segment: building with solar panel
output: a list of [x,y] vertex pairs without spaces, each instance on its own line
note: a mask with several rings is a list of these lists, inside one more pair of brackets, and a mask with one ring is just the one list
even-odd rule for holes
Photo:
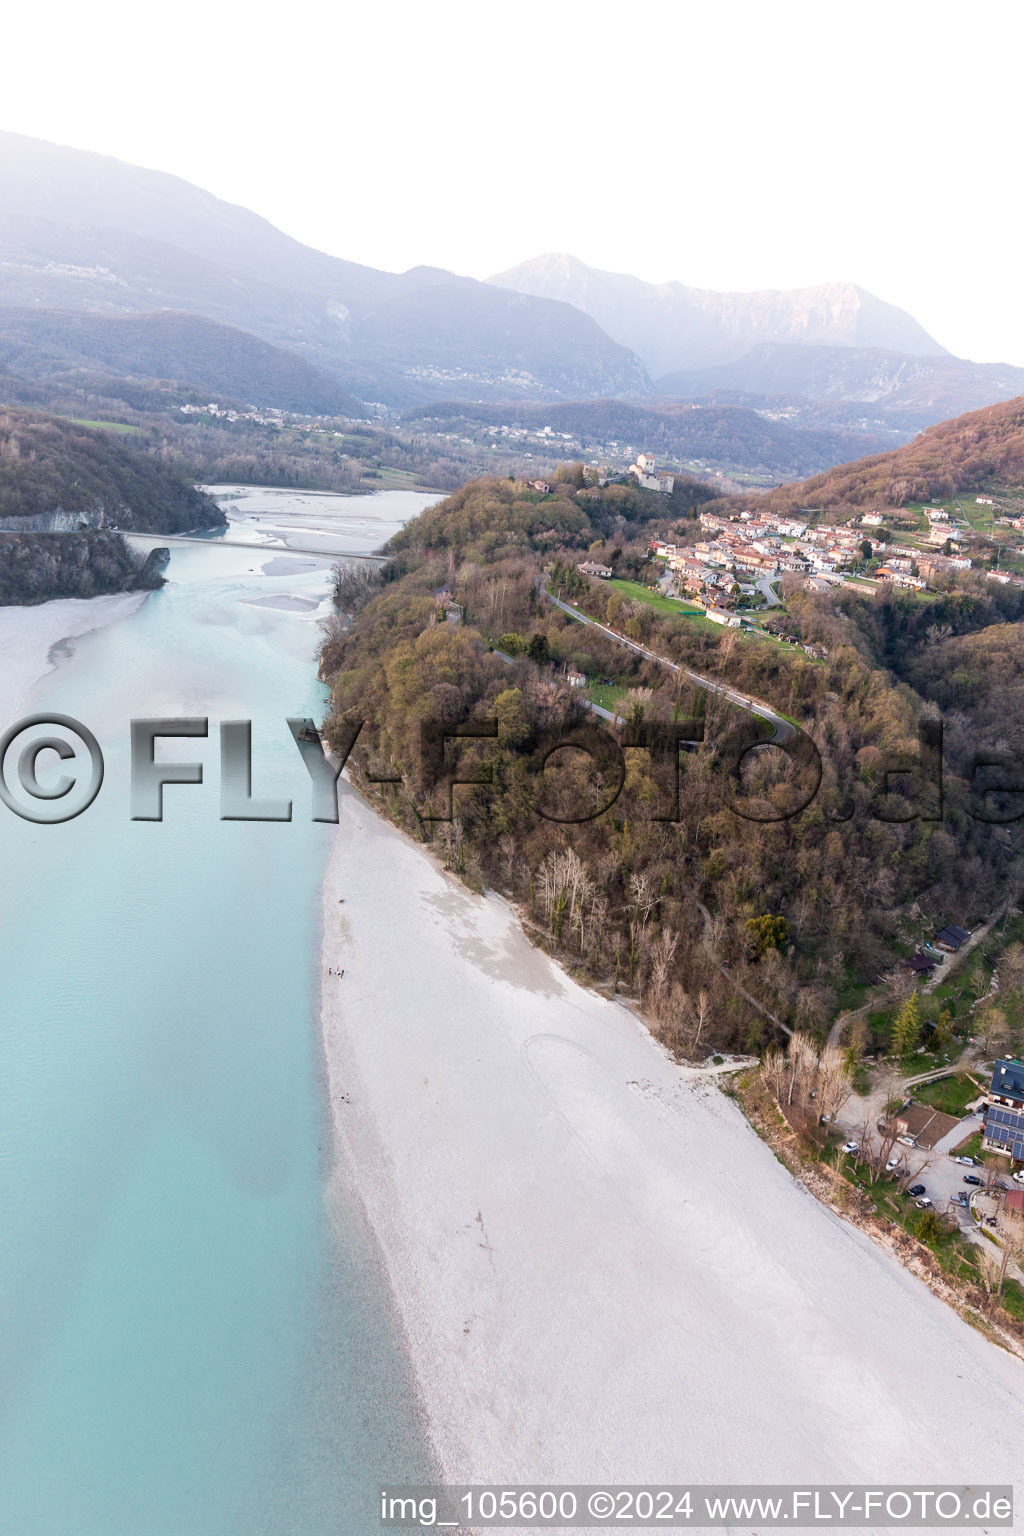
[[1024,1064],[1015,1060],[997,1060],[994,1066],[986,1108],[984,1132],[984,1146],[989,1150],[1010,1155],[1015,1162],[1024,1163]]

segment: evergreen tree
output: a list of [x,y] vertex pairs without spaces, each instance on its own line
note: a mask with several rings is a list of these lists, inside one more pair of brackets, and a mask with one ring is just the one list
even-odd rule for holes
[[923,1242],[930,1244],[940,1239],[944,1234],[944,1228],[938,1215],[932,1210],[924,1210],[917,1222],[917,1235]]
[[953,1037],[953,1022],[951,1014],[947,1008],[943,1008],[940,1013],[936,1022],[936,1040],[940,1050],[945,1053],[949,1050]]
[[916,988],[898,1012],[892,1024],[891,1037],[891,1053],[894,1058],[905,1058],[915,1050],[919,1042],[921,1023],[917,992]]

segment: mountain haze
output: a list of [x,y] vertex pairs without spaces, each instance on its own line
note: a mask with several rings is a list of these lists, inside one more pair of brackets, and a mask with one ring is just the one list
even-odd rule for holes
[[706,368],[734,361],[762,342],[878,348],[923,356],[949,355],[910,315],[851,283],[843,282],[802,289],[731,293],[689,287],[678,281],[652,285],[632,276],[599,271],[564,253],[537,257],[488,280],[501,288],[570,303],[593,317],[612,338],[636,350],[654,377],[685,368]]
[[402,405],[454,391],[486,397],[573,398],[613,394],[638,396],[650,391],[650,379],[636,355],[609,339],[594,320],[569,305],[504,292],[471,279],[424,267],[396,275],[332,257],[294,240],[254,213],[225,202],[179,178],[16,134],[0,134],[0,306],[87,310],[113,315],[169,309],[219,321],[296,351],[359,397]]
[[666,395],[691,396],[731,389],[770,397],[796,396],[817,400],[840,400],[882,406],[889,412],[899,412],[923,426],[971,408],[978,408],[1024,393],[1024,369],[1002,364],[978,364],[953,357],[911,356],[881,349],[765,343],[732,362],[713,367],[681,370],[658,379],[657,388]]

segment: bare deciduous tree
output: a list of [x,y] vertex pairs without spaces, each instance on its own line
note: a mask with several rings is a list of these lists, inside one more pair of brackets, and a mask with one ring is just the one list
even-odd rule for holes
[[679,942],[678,935],[673,929],[666,927],[651,946],[650,999],[655,1013],[660,1015],[667,997],[669,977]]
[[817,1065],[817,1053],[815,1042],[807,1035],[797,1032],[791,1037],[787,1049],[787,1057],[789,1065],[789,1082],[787,1103],[793,1106],[794,1100],[802,1104],[807,1101],[815,1080]]
[[697,993],[697,997],[686,997],[686,1009],[694,1027],[694,1033],[689,1050],[695,1056],[700,1047],[700,1040],[711,1015],[711,997],[703,991]]
[[838,1045],[825,1044],[818,1060],[817,1082],[819,1113],[834,1122],[849,1098],[852,1090],[850,1070],[846,1052]]
[[761,1076],[767,1087],[777,1101],[781,1100],[787,1073],[787,1065],[785,1053],[775,1046],[765,1052],[760,1067]]

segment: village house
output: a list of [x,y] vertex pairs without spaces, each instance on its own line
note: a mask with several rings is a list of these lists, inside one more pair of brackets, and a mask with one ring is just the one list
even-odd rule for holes
[[1024,1163],[1024,1065],[1014,1059],[999,1059],[995,1061],[985,1109],[983,1144],[988,1150],[1009,1155],[1015,1161]]
[[926,582],[919,577],[915,577],[903,571],[891,569],[887,566],[879,566],[875,572],[875,577],[879,580],[888,582],[895,586],[916,590],[923,590],[926,586]]
[[922,557],[919,563],[920,573],[930,581],[952,578],[959,571],[971,568],[972,562],[969,558],[949,557],[938,555]]
[[609,579],[613,574],[612,568],[602,564],[592,561],[586,561],[578,565],[578,569],[585,575],[602,579]]

